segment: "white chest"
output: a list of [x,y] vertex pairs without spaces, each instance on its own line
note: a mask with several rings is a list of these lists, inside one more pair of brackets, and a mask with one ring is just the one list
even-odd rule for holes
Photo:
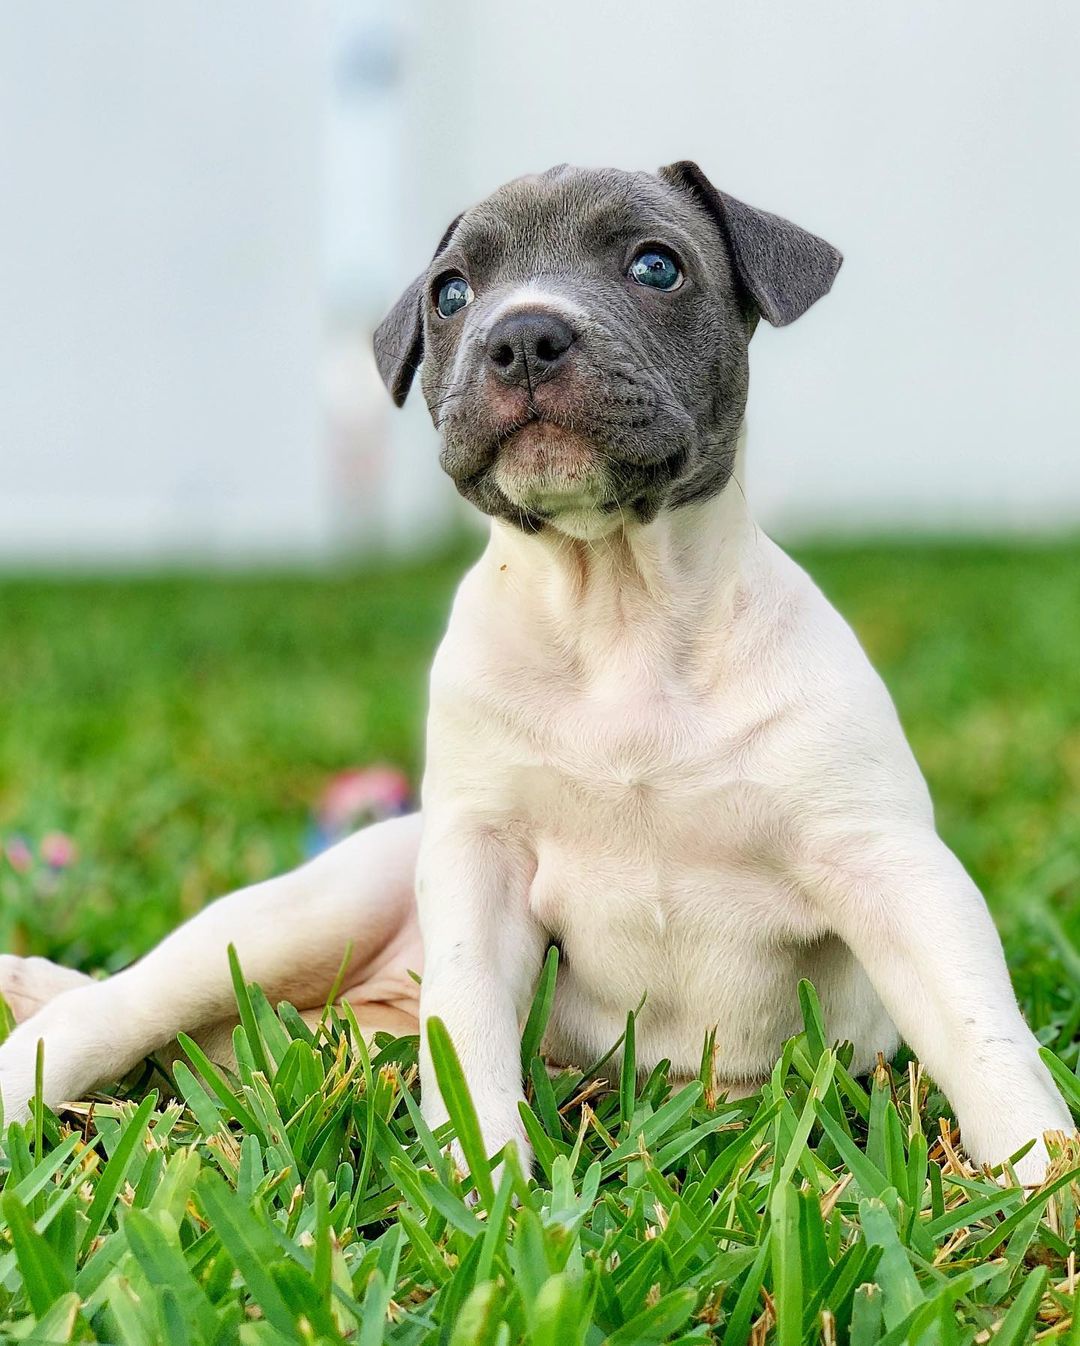
[[568,973],[588,1000],[621,1016],[647,992],[653,1013],[680,1016],[692,1003],[713,998],[716,981],[738,978],[738,968],[781,947],[803,944],[816,935],[815,923],[782,875],[783,821],[774,790],[746,773],[743,726],[725,726],[723,712],[705,698],[674,697],[655,687],[632,691],[616,686],[564,701],[561,714],[546,729],[541,747],[527,737],[505,745],[510,807],[535,856],[536,866],[527,899],[534,918],[563,947]]

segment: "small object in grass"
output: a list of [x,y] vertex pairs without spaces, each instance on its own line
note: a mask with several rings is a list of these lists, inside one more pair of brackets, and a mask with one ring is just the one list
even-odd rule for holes
[[361,826],[408,812],[411,806],[411,791],[408,779],[399,768],[384,764],[377,764],[369,767],[348,769],[332,777],[325,788],[314,813],[307,843],[308,855],[314,855],[343,839]]
[[17,873],[26,873],[33,865],[33,853],[25,837],[19,834],[12,834],[4,844],[3,850],[8,862]]
[[[48,869],[55,872],[69,868],[78,858],[78,849],[75,840],[65,833],[53,830],[43,835],[37,845],[38,856]],[[0,847],[0,851],[14,870],[21,874],[27,873],[35,866],[35,852],[26,836],[16,833],[9,836]]]
[[42,837],[39,846],[39,851],[42,859],[51,870],[61,870],[70,867],[78,858],[77,846],[72,838],[66,834],[58,831],[51,831]]

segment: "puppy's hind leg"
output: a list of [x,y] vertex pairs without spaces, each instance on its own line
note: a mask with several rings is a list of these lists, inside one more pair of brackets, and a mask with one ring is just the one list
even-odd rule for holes
[[0,957],[0,993],[18,1024],[29,1018],[50,1001],[67,990],[90,983],[92,979],[84,973],[63,966],[39,956],[22,957],[3,953]]
[[145,1056],[167,1044],[182,1030],[196,1036],[236,1014],[227,947],[234,944],[245,976],[261,985],[272,1002],[285,999],[305,1008],[323,1002],[351,945],[344,986],[360,984],[399,948],[419,962],[419,946],[411,942],[415,927],[414,876],[420,836],[420,815],[415,814],[367,827],[296,871],[218,899],[176,931],[139,962],[108,980],[76,985],[56,996],[16,1028],[0,1049],[0,1093],[7,1119],[26,1118],[34,1084],[37,1043],[44,1041],[44,1099],[52,1107],[104,1081],[119,1078]]

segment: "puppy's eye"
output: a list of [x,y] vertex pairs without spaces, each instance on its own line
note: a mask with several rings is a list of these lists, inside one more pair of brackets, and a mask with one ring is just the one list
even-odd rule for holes
[[679,287],[683,280],[683,275],[677,263],[667,254],[652,250],[646,250],[639,254],[631,264],[627,273],[630,278],[639,284],[662,290],[670,291]]
[[437,310],[442,317],[449,318],[473,301],[474,294],[468,282],[462,276],[452,276],[443,281],[437,293]]

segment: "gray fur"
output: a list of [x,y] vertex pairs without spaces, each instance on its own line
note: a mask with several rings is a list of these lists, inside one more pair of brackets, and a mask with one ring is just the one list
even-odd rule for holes
[[698,165],[690,161],[681,161],[661,169],[659,174],[674,185],[694,194],[718,224],[729,245],[741,285],[751,306],[773,326],[786,326],[802,315],[813,303],[829,291],[842,263],[842,254],[824,240],[771,213],[758,210],[713,187]]
[[[377,369],[397,406],[403,406],[424,353],[423,328],[424,322],[423,299],[427,278],[426,270],[412,281],[376,330],[373,341]],[[432,263],[443,252],[462,217],[458,215],[447,228],[434,253]]]
[[[501,446],[516,429],[538,417],[584,436],[601,451],[609,494],[601,509],[631,511],[645,522],[665,505],[674,507],[721,491],[731,477],[748,388],[748,344],[760,316],[776,326],[790,323],[829,290],[841,256],[824,241],[771,214],[754,209],[716,190],[696,165],[683,161],[652,174],[562,167],[515,180],[457,218],[445,233],[430,267],[408,289],[374,335],[378,368],[398,406],[404,401],[418,366],[427,406],[442,437],[440,460],[461,493],[483,510],[534,531],[544,525],[544,515],[523,510],[504,495],[492,476]],[[533,279],[546,293],[586,312],[566,360],[545,384],[543,407],[522,392],[521,413],[512,418],[490,393],[492,379],[486,351],[491,315],[511,290]],[[672,251],[685,272],[685,284],[671,293],[649,290],[626,279],[627,264],[646,243]],[[474,302],[448,320],[437,315],[434,298],[443,277],[464,274],[476,295]]]

